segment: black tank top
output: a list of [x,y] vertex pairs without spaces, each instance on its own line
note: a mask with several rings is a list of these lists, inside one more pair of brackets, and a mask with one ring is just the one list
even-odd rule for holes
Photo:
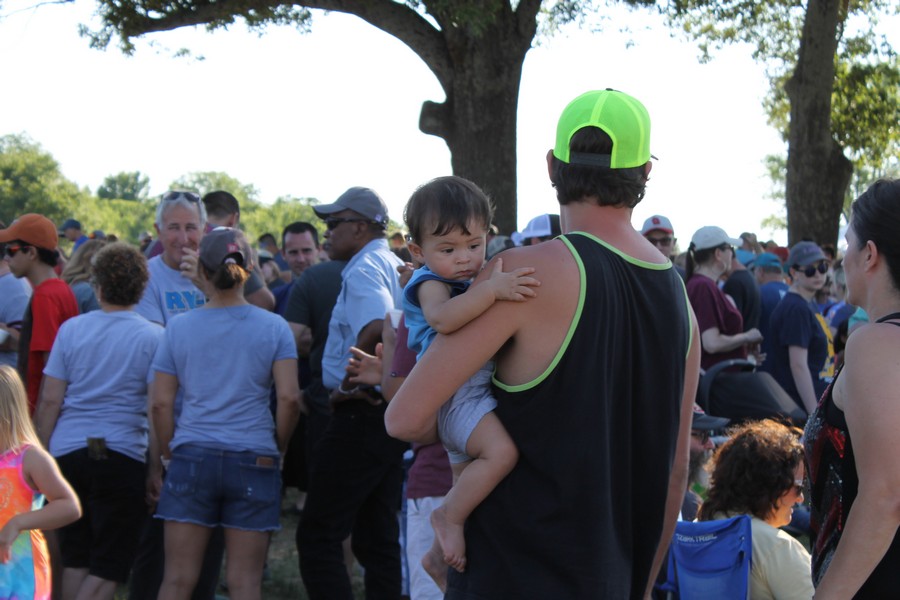
[[675,449],[686,358],[690,342],[690,315],[683,282],[671,264],[651,264],[628,257],[592,236],[576,232],[563,237],[581,268],[581,297],[569,333],[556,357],[543,375],[527,385],[507,386],[494,379],[498,415],[519,449],[520,459],[515,469],[473,513],[466,524],[467,567],[464,576],[452,570],[447,599],[596,599],[639,598],[650,576],[651,562],[661,535],[668,482]]
[[[840,370],[835,376],[806,425],[804,436],[805,453],[810,486],[811,526],[813,534],[812,545],[812,566],[813,584],[817,586],[827,570],[840,541],[847,518],[857,495],[859,482],[852,442],[843,411],[833,402],[833,390],[840,374]],[[854,597],[858,599],[873,599],[896,598],[900,592],[900,531],[897,532],[887,552],[870,576]],[[878,323],[900,318],[900,314],[896,313],[882,318]],[[893,325],[900,326],[898,322],[889,322]]]

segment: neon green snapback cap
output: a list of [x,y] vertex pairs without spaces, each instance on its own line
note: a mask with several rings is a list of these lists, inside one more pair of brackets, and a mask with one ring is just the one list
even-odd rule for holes
[[[553,153],[556,158],[564,163],[618,169],[638,167],[650,160],[650,120],[648,112],[641,102],[629,95],[612,89],[585,92],[567,105],[558,121],[555,147]],[[586,153],[570,153],[570,142],[575,133],[586,127],[597,127],[609,135],[612,141],[612,155]]]

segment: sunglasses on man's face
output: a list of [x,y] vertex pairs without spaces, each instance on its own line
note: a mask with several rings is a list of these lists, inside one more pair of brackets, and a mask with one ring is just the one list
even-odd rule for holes
[[369,222],[369,219],[355,218],[328,217],[324,219],[326,227],[329,231],[334,229],[338,226],[343,223],[356,222]]
[[162,197],[162,202],[173,202],[183,200],[194,203],[200,203],[201,199],[200,195],[192,192],[182,191],[168,191]]
[[30,247],[26,245],[7,245],[5,249],[4,255],[11,258],[15,256],[15,254],[24,249]]
[[801,267],[795,264],[794,269],[803,273],[806,277],[810,278],[814,276],[817,272],[821,274],[827,273],[828,269],[828,265],[824,260],[815,265],[810,265],[805,267]]
[[649,242],[655,246],[667,246],[672,244],[675,238],[671,236],[666,236],[664,237],[648,237],[646,238]]

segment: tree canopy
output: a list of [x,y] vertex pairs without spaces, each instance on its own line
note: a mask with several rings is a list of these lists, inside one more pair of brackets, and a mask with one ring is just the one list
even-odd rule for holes
[[107,176],[104,181],[99,187],[97,191],[97,197],[106,199],[141,200],[146,199],[149,191],[149,178],[141,174],[139,170],[132,172],[123,172],[113,175]]
[[[678,0],[666,6],[671,21],[699,43],[702,60],[709,60],[713,52],[728,43],[748,43],[755,60],[764,64],[772,85],[765,101],[770,122],[788,143],[788,159],[783,161],[789,240],[794,242],[808,237],[827,244],[836,241],[838,220],[850,194],[858,193],[861,184],[897,169],[897,149],[900,138],[900,61],[883,34],[878,33],[879,16],[894,6],[887,0],[710,0]],[[869,179],[850,187],[854,172]]]
[[[210,29],[223,28],[241,20],[257,30],[269,25],[292,25],[305,32],[311,27],[312,8],[352,14],[398,39],[418,55],[436,77],[447,97],[443,102],[423,101],[419,124],[422,132],[443,138],[450,149],[453,173],[475,181],[490,194],[497,208],[496,225],[506,233],[516,230],[516,134],[518,97],[523,61],[541,25],[545,31],[576,20],[595,8],[593,1],[559,0],[544,3],[540,0],[322,0],[306,2],[286,2],[282,0],[248,0],[238,3],[191,0],[97,0],[102,24],[98,30],[87,32],[96,47],[105,47],[116,37],[125,52],[134,52],[133,39],[147,33],[172,30],[180,27],[202,25]],[[630,5],[653,5],[653,0],[621,0]]]
[[[63,176],[54,157],[24,134],[0,137],[0,219],[8,224],[22,214],[33,212],[45,215],[58,225],[72,217],[81,222],[86,233],[98,230],[117,235],[120,239],[134,243],[142,231],[154,232],[153,226],[158,197],[146,197],[149,180],[138,171],[121,173],[107,177],[95,196],[86,189],[82,190]],[[312,207],[317,203],[317,199],[282,197],[269,206],[256,201],[257,187],[220,172],[198,172],[184,175],[171,184],[172,188],[193,190],[202,194],[218,189],[230,190],[241,203],[241,227],[253,241],[266,231],[279,235],[284,226],[293,221],[306,221],[320,227],[321,220],[316,218]],[[102,189],[107,190],[108,198],[99,193]],[[69,244],[61,239],[64,248]],[[128,198],[133,191],[135,198]]]

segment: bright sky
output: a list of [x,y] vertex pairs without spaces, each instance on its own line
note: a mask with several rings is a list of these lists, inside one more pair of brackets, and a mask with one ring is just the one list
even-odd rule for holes
[[[77,33],[77,24],[90,22],[95,5],[87,0],[14,12],[38,0],[4,0],[0,25],[0,62],[3,66],[4,91],[0,99],[0,135],[25,132],[57,158],[66,177],[94,191],[108,174],[138,170],[150,177],[152,194],[161,194],[174,179],[193,171],[221,171],[259,188],[263,202],[288,194],[331,202],[348,187],[361,184],[377,190],[388,202],[391,217],[400,222],[406,199],[419,183],[450,172],[449,153],[443,140],[420,133],[417,125],[422,101],[445,99],[436,79],[416,55],[399,41],[354,17],[335,13],[317,15],[311,35],[286,28],[271,28],[260,38],[237,25],[230,31],[180,30],[146,37],[131,58],[112,47],[105,52],[93,50]],[[784,209],[766,198],[770,186],[762,162],[765,155],[785,152],[779,135],[766,124],[761,104],[768,85],[759,66],[750,61],[748,48],[726,48],[711,64],[699,65],[695,46],[671,39],[661,20],[645,11],[624,13],[601,35],[569,29],[530,51],[525,62],[519,103],[518,170],[520,230],[536,214],[559,211],[546,174],[545,153],[553,144],[556,119],[567,102],[586,90],[610,87],[630,93],[644,102],[653,120],[652,151],[657,156],[646,198],[634,211],[635,227],[653,213],[669,216],[684,249],[696,228],[718,224],[734,237],[746,229],[784,244],[787,233],[763,230],[761,220]],[[181,46],[206,59],[202,61],[171,57]],[[626,22],[634,32],[628,37],[617,32]]]

